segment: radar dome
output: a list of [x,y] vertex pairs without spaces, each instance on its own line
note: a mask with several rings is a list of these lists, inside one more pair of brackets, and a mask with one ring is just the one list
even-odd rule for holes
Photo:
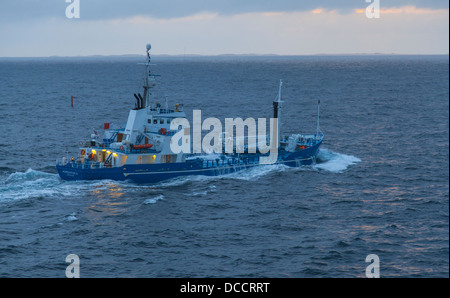
[[147,44],[146,47],[147,50],[149,51],[151,48],[151,44]]

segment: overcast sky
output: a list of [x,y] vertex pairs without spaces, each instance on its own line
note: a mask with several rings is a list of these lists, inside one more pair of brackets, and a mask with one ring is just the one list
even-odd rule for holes
[[201,54],[206,55],[229,54],[269,54],[292,55],[371,53],[420,54],[449,54],[449,0],[380,0],[380,18],[368,18],[366,14],[367,0],[144,0],[80,0],[80,18],[67,19],[66,8],[71,4],[61,0],[0,0],[0,57],[9,57],[101,55],[142,54],[146,43],[151,43],[153,54]]

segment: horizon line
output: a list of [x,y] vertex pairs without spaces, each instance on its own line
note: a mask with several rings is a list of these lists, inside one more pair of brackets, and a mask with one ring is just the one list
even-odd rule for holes
[[[230,53],[224,54],[152,54],[152,56],[157,57],[227,57],[231,57],[235,56],[239,57],[289,57],[312,56],[449,56],[449,53],[429,53],[413,54],[391,53],[376,53],[327,53],[305,54],[270,54],[272,53],[262,54],[251,53],[237,54]],[[42,59],[47,58],[47,59],[56,58],[84,58],[121,57],[125,58],[142,57],[146,55],[142,54],[113,54],[109,55],[95,54],[88,55],[78,55],[64,56],[60,55],[38,56],[0,56],[0,59],[25,59],[38,58]]]

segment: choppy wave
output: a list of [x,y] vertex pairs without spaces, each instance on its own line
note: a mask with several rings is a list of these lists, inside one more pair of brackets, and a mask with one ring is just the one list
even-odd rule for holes
[[76,213],[74,212],[72,212],[72,213],[68,215],[63,219],[67,222],[77,221],[79,219],[76,217]]
[[215,193],[216,191],[216,186],[214,185],[210,185],[201,189],[197,189],[191,193],[186,194],[186,195],[191,196],[201,196],[206,195],[210,193]]

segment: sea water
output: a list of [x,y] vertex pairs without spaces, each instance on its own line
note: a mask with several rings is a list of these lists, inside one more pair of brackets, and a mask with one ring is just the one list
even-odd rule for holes
[[[272,102],[277,95],[279,79],[283,80],[282,132],[287,133],[315,133],[316,127],[317,101],[321,102],[320,126],[325,136],[316,164],[292,169],[283,165],[267,165],[217,177],[191,176],[150,184],[110,181],[62,181],[55,172],[56,158],[75,156],[78,152],[78,142],[90,137],[94,130],[101,133],[105,121],[122,128],[135,101],[133,93],[142,92],[145,58],[128,57],[0,59],[0,243],[0,277],[65,277],[66,255],[75,254],[80,258],[80,277],[364,277],[369,253],[379,256],[381,277],[448,277],[449,269],[449,120],[449,63],[448,56],[347,56],[253,57],[249,56],[185,57],[155,57],[153,73],[160,74],[154,95],[161,104],[183,103],[188,119],[192,119],[192,110],[201,109],[203,118],[269,118],[272,114]],[[74,95],[74,107],[69,101]]]

